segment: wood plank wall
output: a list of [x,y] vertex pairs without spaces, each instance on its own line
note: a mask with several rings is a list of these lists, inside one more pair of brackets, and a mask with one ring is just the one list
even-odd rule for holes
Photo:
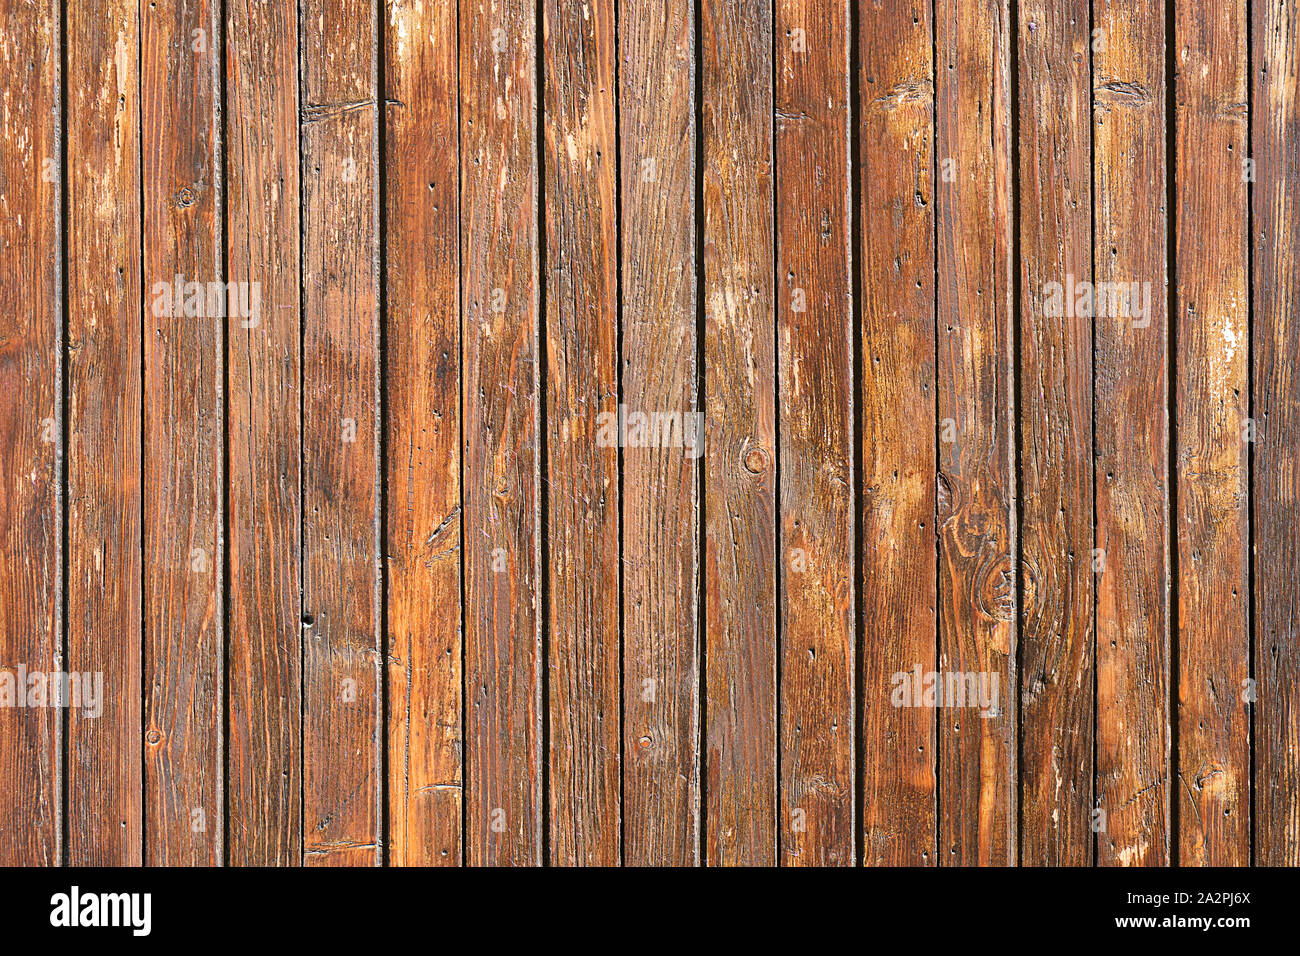
[[0,865],[1295,865],[1300,863],[1300,258],[1300,5],[1294,0],[1162,3],[1100,0],[0,0]]

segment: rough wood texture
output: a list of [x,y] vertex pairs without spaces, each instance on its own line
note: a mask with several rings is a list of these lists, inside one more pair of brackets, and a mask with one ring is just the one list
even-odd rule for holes
[[[691,865],[699,862],[701,837],[699,655],[699,514],[698,461],[679,447],[631,447],[623,449],[624,755],[624,861],[631,865]],[[683,414],[695,412],[698,377],[696,327],[695,83],[690,66],[695,54],[695,25],[691,4],[682,0],[622,0],[619,5],[620,108],[623,336],[621,376],[622,400],[629,410]]]
[[144,344],[144,498],[145,862],[151,865],[214,865],[222,862],[224,821],[223,698],[223,360],[225,313],[234,303],[205,293],[209,283],[222,282],[219,66],[222,33],[215,4],[203,0],[190,4],[141,5],[141,114],[173,120],[142,124]]
[[[703,168],[703,274],[705,410],[703,510],[706,643],[706,864],[711,865],[774,865],[777,854],[777,670],[775,489],[777,473],[774,397],[772,129],[772,8],[770,0],[705,0],[700,11],[701,144]],[[778,827],[789,834],[788,817]]]
[[1257,430],[1253,464],[1255,661],[1258,701],[1255,708],[1255,864],[1269,866],[1300,866],[1300,587],[1300,530],[1296,512],[1300,487],[1300,382],[1294,366],[1300,351],[1300,213],[1295,188],[1300,179],[1300,10],[1294,0],[1259,0],[1252,4],[1253,95],[1252,148],[1256,177],[1252,193],[1254,216],[1254,327],[1254,414]]
[[538,427],[539,373],[538,363],[539,285],[536,52],[538,41],[533,4],[517,0],[469,0],[460,6],[461,176],[464,449],[466,765],[466,861],[475,864],[542,864],[541,557]]
[[1096,283],[1138,283],[1145,314],[1099,315],[1095,323],[1094,388],[1096,523],[1093,569],[1096,585],[1096,806],[1104,815],[1095,821],[1098,865],[1161,866],[1169,863],[1169,606],[1170,588],[1166,247],[1164,15],[1162,4],[1103,1],[1093,9],[1093,28],[1102,41],[1093,50],[1094,208],[1093,264]]
[[227,275],[230,283],[257,283],[257,309],[227,322],[228,561],[229,565],[227,680],[228,705],[227,852],[231,865],[298,865],[302,853],[301,720],[300,275],[297,5],[291,0],[227,0],[226,91]]
[[[1300,10],[1294,0],[1140,0],[330,0],[5,0],[0,6],[0,571],[0,863],[346,865],[1016,865],[1300,864],[1300,610],[1297,214]],[[17,677],[55,670],[89,680],[96,700],[31,707]]]
[[862,554],[862,748],[864,861],[866,865],[933,865],[936,861],[935,709],[894,706],[895,675],[932,670],[937,659],[935,489],[935,231],[934,24],[930,4],[875,0],[859,4],[860,175],[857,195],[875,200],[858,202],[862,243],[861,284]]
[[381,787],[378,498],[377,447],[380,425],[378,383],[377,144],[374,7],[359,0],[308,0],[300,5],[301,73],[300,141],[302,154],[303,396],[303,821],[305,862],[309,865],[376,865],[379,861]]
[[[60,183],[64,175],[59,135],[61,92],[59,3],[45,0],[37,3],[7,3],[0,13],[0,109],[5,147],[0,154],[0,394],[10,399],[0,404],[0,441],[5,463],[0,482],[0,668],[15,683],[28,672],[55,673],[62,667],[62,490],[63,436]],[[0,847],[0,866],[58,864],[62,854],[62,718],[56,708],[14,709],[12,699],[0,712]]]
[[385,51],[387,334],[387,471],[386,475],[388,612],[388,859],[392,865],[459,865],[462,861],[462,737],[460,364],[458,103],[457,98],[457,36],[454,4],[391,0],[386,7]]
[[[855,602],[854,345],[851,248],[849,23],[847,0],[776,0],[775,109],[780,455],[781,705],[782,864],[851,866],[855,859]],[[747,455],[745,468],[756,470]]]
[[66,30],[67,76],[67,343],[67,670],[102,675],[102,712],[93,717],[74,707],[67,712],[67,854],[70,865],[139,865],[142,860],[141,505],[140,501],[142,344],[139,55],[140,33],[137,3],[120,0],[102,4],[78,0],[68,4]]
[[1079,283],[1091,283],[1090,40],[1089,3],[1029,1],[1019,5],[1020,127],[1020,313],[1021,653],[1021,862],[1031,865],[1084,865],[1092,862],[1093,756],[1093,562],[1092,313],[1072,293]]
[[548,605],[549,661],[550,862],[557,865],[618,865],[621,859],[620,609],[619,522],[619,448],[601,436],[599,425],[618,413],[618,151],[616,113],[615,3],[611,0],[548,0],[545,4],[545,152],[546,233],[547,443],[549,601]]
[[998,703],[984,712],[970,706],[942,716],[938,735],[939,797],[937,840],[944,865],[1014,865],[1018,860],[1017,841],[1016,503],[1012,307],[1011,29],[1007,3],[996,0],[960,5],[947,1],[936,3],[936,157],[941,175],[937,181],[937,368],[938,466],[936,504],[939,539],[939,671],[982,674],[990,691],[996,675]]
[[1235,0],[1208,8],[1177,6],[1175,19],[1176,83],[1175,134],[1176,233],[1175,317],[1177,456],[1178,692],[1177,773],[1180,865],[1244,865],[1249,863],[1250,801],[1249,715],[1244,697],[1249,673],[1248,513],[1249,399],[1247,372],[1249,333],[1247,190],[1242,164],[1248,150],[1245,3]]

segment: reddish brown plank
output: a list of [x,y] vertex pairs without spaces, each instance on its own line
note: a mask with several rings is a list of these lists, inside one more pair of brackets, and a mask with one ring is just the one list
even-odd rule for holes
[[894,693],[919,664],[923,673],[932,670],[937,656],[935,490],[935,230],[934,25],[930,3],[873,1],[859,4],[860,178],[862,329],[862,604],[862,747],[864,862],[869,865],[933,865],[936,861],[935,709],[922,706],[895,706]]
[[145,862],[152,865],[220,865],[223,854],[223,621],[222,604],[223,324],[234,297],[208,295],[209,284],[222,282],[218,77],[221,31],[215,4],[141,6],[141,74],[145,403],[143,481],[144,518]]
[[381,775],[378,580],[378,350],[376,37],[373,5],[359,0],[336,3],[308,0],[300,5],[302,198],[303,366],[303,820],[305,861],[309,865],[378,865]]
[[476,864],[541,865],[543,852],[542,781],[538,407],[539,260],[536,128],[536,37],[534,5],[520,0],[476,0],[460,5],[461,163],[465,552],[466,832],[467,861]]
[[142,856],[141,569],[141,341],[139,9],[134,0],[99,3],[76,0],[67,6],[66,37],[67,141],[68,430],[67,435],[68,529],[68,601],[67,670],[102,675],[102,710],[95,717],[76,707],[67,712],[68,861],[73,865],[140,865]]
[[619,521],[618,447],[599,433],[599,424],[617,415],[618,250],[615,4],[610,0],[546,0],[545,10],[545,171],[547,266],[547,437],[549,608],[550,863],[561,865],[618,865],[621,854],[621,811]]
[[706,427],[704,453],[706,676],[706,860],[709,865],[773,865],[777,856],[776,752],[777,748],[775,565],[775,489],[777,473],[774,409],[772,122],[772,9],[770,0],[706,0],[701,7],[701,77],[704,246],[702,250]]
[[0,15],[0,59],[5,71],[0,83],[0,115],[5,116],[5,148],[0,155],[0,395],[0,445],[5,457],[0,482],[0,543],[5,557],[0,566],[0,781],[0,866],[58,864],[62,851],[61,711],[54,707],[26,707],[32,687],[43,687],[62,670],[63,595],[61,470],[63,453],[60,191],[63,169],[59,131],[61,92],[59,3],[7,3]]
[[1091,562],[1096,584],[1096,804],[1093,822],[1099,865],[1162,866],[1169,863],[1169,620],[1168,379],[1166,279],[1164,9],[1158,2],[1134,4],[1102,0],[1093,9],[1094,207],[1093,263],[1096,283],[1137,283],[1136,298],[1115,314],[1098,314],[1095,323],[1094,390],[1096,514],[1095,549]]
[[1251,38],[1253,65],[1252,132],[1254,241],[1254,409],[1258,431],[1253,466],[1255,662],[1258,696],[1255,713],[1255,864],[1267,866],[1300,866],[1300,649],[1296,632],[1300,622],[1300,528],[1297,524],[1297,498],[1300,493],[1300,462],[1295,451],[1300,445],[1300,382],[1294,368],[1300,349],[1300,216],[1295,190],[1300,178],[1300,109],[1296,100],[1300,84],[1300,10],[1294,0],[1259,0],[1252,4]]
[[[624,751],[624,860],[631,865],[693,865],[700,858],[699,675],[699,497],[697,460],[683,447],[649,447],[629,442],[623,451]],[[684,0],[623,0],[619,5],[620,112],[623,297],[622,396],[628,410],[685,415],[696,413],[697,365],[695,255],[695,86],[692,74],[696,28],[692,5]],[[701,428],[694,452],[703,451]]]
[[1177,743],[1179,863],[1183,865],[1244,865],[1249,862],[1250,770],[1249,722],[1244,692],[1249,675],[1248,586],[1248,390],[1247,188],[1241,165],[1248,148],[1245,2],[1234,0],[1213,6],[1175,7],[1176,94],[1175,215],[1176,240],[1175,311],[1177,451],[1178,723]]
[[1021,351],[1020,355],[1021,517],[1021,862],[1034,865],[1084,865],[1092,863],[1094,625],[1093,620],[1092,315],[1074,299],[1077,285],[1091,283],[1090,23],[1088,2],[1032,0],[1019,6]]
[[941,863],[952,865],[1013,865],[1017,860],[1016,512],[1012,303],[1011,30],[1007,3],[997,0],[962,5],[945,0],[936,5],[937,307],[937,396],[939,472],[935,497],[939,535],[939,672],[976,675],[977,689],[992,703],[995,677],[998,703],[986,709],[946,707],[938,718],[939,801],[937,837]]
[[387,334],[387,474],[388,678],[389,862],[394,865],[457,865],[462,862],[461,821],[461,602],[459,208],[456,5],[390,0],[386,7],[385,51]]
[[[776,0],[775,125],[780,425],[781,735],[781,861],[788,865],[852,865],[855,861],[855,727],[854,356],[851,244],[848,6],[847,0]],[[767,476],[771,464],[753,460],[752,450],[741,460],[746,470]],[[759,658],[749,656],[738,663],[752,668]]]
[[301,512],[300,289],[297,5],[289,0],[230,0],[227,4],[226,91],[227,277],[256,291],[257,309],[227,322],[229,563],[227,682],[228,701],[227,858],[234,865],[297,865],[301,859]]

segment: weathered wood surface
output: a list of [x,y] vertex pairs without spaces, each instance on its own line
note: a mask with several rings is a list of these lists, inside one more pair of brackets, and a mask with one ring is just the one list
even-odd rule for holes
[[991,0],[975,4],[935,3],[935,89],[936,221],[936,432],[938,444],[935,517],[938,537],[939,671],[978,674],[986,683],[989,708],[958,710],[938,718],[938,863],[942,865],[1014,865],[1018,860],[1017,678],[1018,567],[1016,481],[1016,409],[1012,283],[1012,64],[1015,60],[1008,4]]
[[1250,724],[1248,704],[1250,614],[1248,473],[1251,441],[1258,434],[1249,418],[1248,182],[1241,163],[1248,152],[1246,4],[1236,0],[1209,8],[1177,5],[1172,43],[1175,50],[1174,271],[1170,278],[1175,370],[1176,501],[1177,595],[1177,733],[1174,760],[1177,776],[1178,863],[1185,865],[1247,865],[1250,861]]
[[[59,9],[57,1],[23,6],[8,3],[0,14],[0,115],[4,115],[4,150],[0,157],[0,394],[22,398],[0,404],[0,444],[8,466],[0,478],[0,545],[6,558],[0,566],[0,670],[16,681],[21,667],[50,673],[61,666],[63,625],[62,472],[64,459],[61,234],[61,181],[65,175],[60,138],[62,84]],[[62,858],[62,723],[55,709],[0,710],[0,799],[0,865],[57,864]]]
[[1096,811],[1097,864],[1163,866],[1170,862],[1169,673],[1170,589],[1167,253],[1165,21],[1162,4],[1107,2],[1093,7],[1093,27],[1103,42],[1093,45],[1092,75],[1094,147],[1093,264],[1096,283],[1137,283],[1138,298],[1125,314],[1097,316],[1094,330],[1095,553],[1092,560],[1096,597]]
[[[780,575],[781,807],[779,822],[781,862],[788,865],[854,865],[856,789],[855,411],[850,150],[849,4],[844,0],[776,0],[774,74],[777,296],[780,543],[777,560]],[[754,446],[742,460],[746,472],[765,477],[770,471],[770,448]]]
[[1019,182],[1020,350],[1018,358],[1020,457],[1020,646],[1021,862],[1031,865],[1084,865],[1092,861],[1093,743],[1093,562],[1092,311],[1075,289],[1092,283],[1090,127],[1091,45],[1088,1],[1019,3]]
[[[492,865],[1280,865],[1300,862],[1297,474],[1297,43],[1296,0],[1168,4],[1065,0],[425,0],[111,2],[8,0],[0,5],[0,252],[0,864]],[[34,707],[27,678],[74,671],[99,699]]]
[[381,677],[378,441],[381,427],[379,398],[378,135],[374,7],[360,0],[308,0],[299,6],[302,265],[302,722],[303,854],[306,865],[375,865],[381,860]]
[[876,198],[855,203],[861,233],[861,375],[856,387],[861,407],[861,593],[860,630],[863,805],[863,862],[867,865],[935,865],[936,820],[936,712],[930,707],[893,707],[894,675],[932,669],[937,659],[936,469],[935,214],[936,205],[934,12],[929,4],[860,3],[859,8],[859,168],[855,196]]
[[233,0],[226,5],[226,238],[228,282],[258,284],[257,308],[249,315],[227,323],[228,599],[227,608],[227,861],[234,865],[297,865],[302,847],[301,686],[301,345],[300,278],[297,6],[288,0],[267,3]]
[[773,311],[773,170],[772,9],[770,0],[709,0],[701,5],[700,39],[702,195],[701,306],[704,311],[704,484],[703,488],[706,694],[706,859],[707,865],[774,865],[779,831],[790,832],[777,818],[777,723],[776,518],[775,351]]
[[386,501],[387,646],[388,860],[393,865],[458,865],[463,861],[462,638],[462,550],[459,260],[458,49],[454,6],[403,1],[389,4],[385,34],[385,150],[386,327]]

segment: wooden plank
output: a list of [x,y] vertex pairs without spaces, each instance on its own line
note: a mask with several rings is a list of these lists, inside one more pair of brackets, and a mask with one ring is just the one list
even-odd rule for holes
[[945,0],[935,6],[936,41],[937,277],[937,397],[939,472],[935,500],[939,533],[939,671],[982,675],[991,702],[994,676],[997,680],[996,716],[970,709],[950,711],[938,718],[939,799],[937,841],[946,865],[1012,865],[1017,862],[1016,585],[1017,580],[1011,246],[1014,209],[1011,186],[1011,31],[1007,3],[1000,0],[961,5]]
[[1237,0],[1207,8],[1175,8],[1176,89],[1175,220],[1176,237],[1175,316],[1177,443],[1178,728],[1177,739],[1179,863],[1183,865],[1244,865],[1249,862],[1250,768],[1249,721],[1242,683],[1249,679],[1248,580],[1248,389],[1247,188],[1240,165],[1248,150],[1245,4]]
[[61,251],[60,186],[64,174],[60,138],[61,83],[59,2],[7,4],[0,16],[0,60],[5,68],[0,84],[0,115],[5,116],[5,149],[0,156],[0,395],[0,442],[6,465],[0,484],[0,544],[5,557],[0,566],[0,788],[0,866],[58,864],[62,855],[62,716],[57,707],[26,707],[34,675],[40,688],[62,670],[63,586],[61,489],[63,454]]
[[1300,350],[1300,208],[1296,206],[1295,185],[1300,179],[1300,149],[1296,139],[1300,121],[1296,90],[1300,89],[1300,10],[1294,0],[1272,0],[1252,4],[1252,149],[1256,176],[1253,188],[1254,414],[1258,429],[1253,466],[1255,656],[1258,702],[1255,709],[1255,864],[1269,866],[1300,866],[1300,657],[1296,634],[1300,615],[1300,556],[1297,552],[1297,496],[1300,486],[1295,450],[1300,444],[1300,381],[1293,367]]
[[378,575],[378,292],[376,54],[374,8],[369,2],[306,0],[300,5],[303,307],[303,615],[303,819],[305,860],[308,865],[378,865],[381,797]]
[[231,0],[227,6],[226,92],[227,280],[257,289],[257,309],[227,322],[229,515],[227,844],[228,860],[233,865],[298,865],[302,849],[301,732],[301,478],[299,168],[297,6],[290,0]]
[[[629,441],[623,451],[624,741],[624,861],[633,865],[694,865],[700,859],[699,674],[699,509],[698,463],[684,448],[649,447]],[[680,0],[625,0],[619,4],[620,117],[623,296],[622,396],[628,410],[696,414],[697,362],[695,271],[695,86],[691,69],[696,27],[691,3]]]
[[618,865],[621,856],[620,607],[618,446],[598,434],[598,424],[618,415],[618,231],[615,6],[612,0],[546,0],[545,11],[545,126],[547,402],[549,614],[550,863],[558,865]]
[[1166,284],[1164,9],[1161,4],[1103,0],[1094,7],[1093,96],[1095,223],[1093,258],[1096,283],[1137,283],[1137,295],[1128,308],[1096,316],[1094,360],[1096,527],[1092,565],[1096,584],[1096,808],[1104,813],[1095,820],[1098,865],[1163,866],[1169,863],[1169,619],[1170,577],[1169,561],[1167,313]]
[[455,5],[391,0],[386,7],[385,51],[387,334],[387,474],[388,681],[389,861],[395,865],[457,865],[462,862],[461,735],[462,725],[460,420],[459,179]]
[[[775,22],[775,127],[780,425],[781,591],[781,858],[784,864],[852,866],[855,861],[855,599],[854,350],[850,180],[849,26],[847,0],[777,0]],[[752,448],[742,461],[747,470],[766,477],[771,464],[755,461]],[[753,668],[760,658],[747,656],[739,664]]]
[[460,6],[462,188],[463,399],[464,427],[465,628],[467,860],[474,864],[541,865],[543,852],[541,694],[538,385],[539,258],[536,131],[535,9],[523,0],[478,0]]
[[145,863],[152,865],[220,865],[223,857],[223,561],[222,551],[223,465],[223,324],[234,297],[208,295],[209,284],[222,282],[219,68],[221,31],[216,4],[202,0],[191,5],[155,5],[141,8],[141,74],[145,405],[143,483],[144,505]]
[[1090,72],[1089,3],[1032,0],[1019,6],[1020,105],[1021,421],[1021,687],[1022,863],[1034,865],[1083,865],[1092,863],[1093,753],[1093,615],[1092,318],[1084,303],[1075,311],[1075,289],[1092,281],[1091,243]]
[[862,428],[862,747],[864,862],[869,865],[934,865],[936,824],[936,711],[928,706],[895,706],[894,693],[919,664],[923,673],[932,670],[937,657],[936,461],[934,17],[929,2],[859,4],[860,171],[862,332],[862,380],[860,384]]
[[141,343],[139,11],[135,0],[98,3],[76,0],[68,5],[66,27],[67,150],[68,426],[67,434],[68,530],[67,670],[102,675],[102,711],[96,716],[74,708],[67,712],[67,855],[70,865],[140,865],[142,857],[141,568]]
[[773,865],[777,857],[777,745],[775,565],[777,469],[774,398],[772,123],[772,8],[770,0],[707,0],[701,6],[701,82],[704,246],[702,250],[706,427],[704,465],[706,671],[706,860],[709,865]]

